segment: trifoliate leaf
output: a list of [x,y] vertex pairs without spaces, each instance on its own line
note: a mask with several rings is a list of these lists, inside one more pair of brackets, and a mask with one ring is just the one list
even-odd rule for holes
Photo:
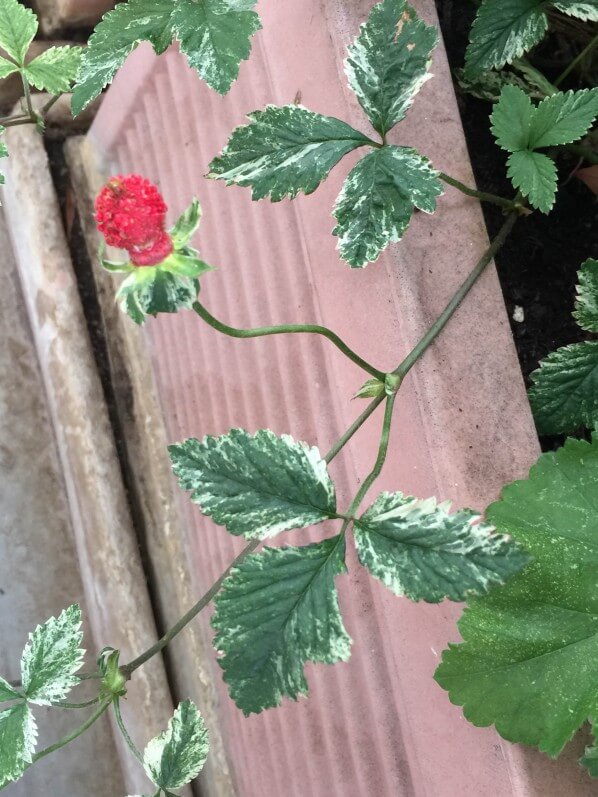
[[169,447],[173,468],[182,488],[191,492],[191,499],[200,505],[203,512],[234,535],[245,535],[249,540],[270,537],[286,530],[304,527],[335,516],[336,504],[334,487],[318,449],[296,441],[287,435],[279,437],[269,430],[261,430],[252,435],[242,429],[232,429],[228,434],[218,437],[207,436],[201,441],[193,438]]
[[215,599],[215,612],[211,623],[217,633],[213,644],[221,654],[220,663],[233,700],[246,715],[279,705],[284,696],[295,699],[308,691],[304,668],[306,661],[333,663],[349,659],[351,641],[342,623],[334,577],[346,572],[344,537],[337,537],[301,547],[266,548],[261,553],[247,557],[229,576]]
[[4,679],[0,677],[0,702],[8,701],[16,699],[22,697],[22,695]]
[[192,203],[186,208],[170,231],[170,235],[173,242],[174,249],[177,250],[188,245],[191,239],[197,230],[200,223],[202,212],[200,204],[197,199],[193,199]]
[[180,43],[181,50],[186,56],[190,66],[194,68],[209,86],[221,94],[226,94],[238,75],[241,62],[249,57],[251,49],[251,36],[261,28],[258,15],[252,10],[257,0],[176,0],[172,14],[171,23],[173,32]]
[[360,563],[398,596],[404,595],[415,601],[439,602],[445,598],[461,602],[470,594],[483,594],[497,584],[502,584],[530,561],[528,555],[507,537],[496,534],[492,527],[479,521],[481,516],[470,510],[463,510],[449,516],[450,503],[437,504],[436,499],[421,500],[398,493],[383,493],[355,524],[354,536]]
[[503,88],[498,102],[494,107],[491,116],[492,132],[496,139],[499,146],[509,152],[528,149],[531,123],[534,112],[534,107],[528,94],[519,88],[508,84]]
[[540,434],[550,435],[573,432],[583,426],[590,428],[594,428],[598,419],[598,341],[588,341],[563,347],[549,354],[540,364],[540,368],[531,374],[533,384],[529,391],[529,397],[537,427]]
[[338,222],[332,233],[340,238],[339,247],[342,257],[353,267],[358,268],[376,260],[382,250],[391,242],[399,241],[408,227],[415,206],[428,213],[433,213],[436,207],[436,199],[443,191],[442,185],[428,160],[411,148],[386,145],[365,156],[350,172],[339,195],[333,213]]
[[80,606],[73,604],[56,618],[52,617],[30,634],[21,659],[22,690],[28,701],[40,705],[47,705],[64,698],[79,680],[74,674],[82,667],[84,652],[80,647],[82,639]]
[[48,49],[28,64],[24,70],[25,76],[29,83],[38,89],[55,95],[69,91],[77,75],[81,59],[82,48],[73,46],[61,46]]
[[170,22],[173,9],[173,0],[131,0],[117,4],[115,9],[107,13],[96,27],[82,56],[77,82],[73,92],[72,111],[75,117],[110,83],[131,52],[143,41],[149,41],[157,54],[163,53],[172,41],[172,32]]
[[425,81],[430,77],[428,73],[432,52],[438,41],[437,29],[418,19],[415,10],[404,0],[383,0],[372,8],[368,20],[361,27],[359,36],[349,48],[345,68],[351,86],[374,128],[383,136],[404,117],[415,96]]
[[593,721],[593,729],[594,743],[592,746],[586,747],[584,756],[581,758],[579,763],[587,769],[589,775],[594,778],[598,778],[598,745],[596,741],[598,737],[598,727],[597,723]]
[[576,17],[585,21],[598,21],[598,3],[594,0],[587,0],[583,1],[575,0],[559,0],[561,1],[552,3],[557,9],[566,14]]
[[529,137],[529,148],[534,149],[570,143],[579,139],[587,133],[598,113],[598,88],[576,91],[560,92],[545,98],[535,109],[532,116]]
[[30,45],[38,29],[38,22],[34,13],[16,0],[0,0],[0,48],[4,49],[18,64],[22,65]]
[[477,726],[495,725],[498,732],[507,740],[535,746],[555,757],[585,721],[596,716],[598,708],[598,592],[595,579],[598,565],[598,436],[590,443],[569,439],[559,451],[542,455],[526,480],[513,483],[504,490],[501,499],[490,507],[486,516],[500,531],[511,534],[534,558],[529,566],[505,586],[497,589],[485,597],[472,599],[458,624],[464,643],[449,646],[434,677],[448,691],[452,702],[463,707],[466,718]]
[[0,789],[8,783],[19,779],[31,763],[37,740],[37,729],[34,717],[27,703],[23,701],[0,713]]
[[0,79],[3,79],[14,73],[18,70],[18,66],[12,62],[0,56]]
[[544,213],[548,213],[554,205],[558,183],[558,177],[555,162],[545,154],[526,150],[522,150],[512,153],[509,157],[507,163],[507,173],[513,184],[529,201],[531,205]]
[[497,103],[504,87],[508,85],[514,85],[525,91],[526,95],[542,100],[546,95],[546,91],[540,88],[526,75],[521,76],[505,69],[498,71],[491,70],[477,73],[473,76],[466,77],[463,69],[455,69],[454,74],[461,89],[474,97],[493,103]]
[[469,44],[466,51],[465,73],[468,78],[473,78],[480,72],[494,68],[500,68],[518,58],[533,47],[542,39],[548,28],[548,21],[544,9],[547,3],[542,0],[483,0],[471,30]]
[[288,105],[283,107],[267,106],[265,110],[249,113],[250,124],[235,129],[221,155],[211,162],[208,177],[225,180],[227,185],[252,186],[252,199],[258,200],[267,196],[274,202],[286,196],[293,198],[300,192],[311,194],[342,157],[356,148],[371,143],[369,139],[345,123],[335,118],[320,115],[298,105]]
[[575,308],[573,315],[581,328],[589,332],[598,333],[598,260],[592,259],[588,259],[581,265],[581,269],[578,273],[579,282],[577,286],[577,294]]
[[190,782],[199,774],[207,758],[209,746],[207,728],[197,708],[191,700],[186,700],[178,706],[169,722],[167,730],[149,742],[144,752],[143,760],[145,771],[152,781],[163,789],[177,789]]

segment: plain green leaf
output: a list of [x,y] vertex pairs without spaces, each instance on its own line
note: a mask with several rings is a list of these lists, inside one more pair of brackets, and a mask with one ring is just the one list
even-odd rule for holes
[[548,355],[540,364],[540,368],[531,374],[532,386],[529,391],[529,397],[539,434],[552,435],[572,432],[583,426],[593,429],[598,419],[598,341],[587,341],[560,348]]
[[528,149],[530,129],[534,112],[534,107],[528,94],[516,86],[508,85],[503,88],[498,102],[494,107],[491,117],[492,131],[500,147],[510,152]]
[[226,94],[239,73],[240,62],[248,58],[251,50],[251,36],[262,27],[258,16],[252,9],[257,0],[176,0],[172,14],[171,23],[173,31],[180,42],[181,50],[186,56],[190,66],[194,68],[209,86],[221,94]]
[[598,778],[598,746],[597,742],[598,734],[598,724],[593,721],[593,729],[594,743],[591,747],[586,747],[584,756],[580,760],[580,764],[586,768],[590,776],[594,778]]
[[544,10],[546,3],[542,0],[483,0],[470,33],[470,41],[466,51],[465,66],[465,74],[469,79],[474,78],[483,71],[494,68],[499,68],[521,56],[539,42],[547,31],[548,21]]
[[82,56],[80,68],[72,100],[72,110],[74,116],[78,115],[112,80],[129,55],[141,41],[150,41],[157,54],[163,53],[172,41],[172,32],[170,22],[173,9],[173,0],[130,0],[118,4],[115,9],[107,13],[96,27]]
[[581,266],[578,276],[577,294],[575,308],[573,315],[580,327],[588,332],[598,333],[598,260],[592,259],[588,259]]
[[18,70],[18,66],[5,58],[0,56],[0,79],[3,79],[14,73]]
[[335,488],[328,474],[326,465],[317,448],[295,441],[289,435],[278,436],[269,430],[261,430],[252,435],[242,429],[232,429],[228,434],[218,437],[207,436],[201,441],[193,438],[169,447],[173,468],[182,488],[191,492],[191,499],[200,505],[203,512],[234,535],[243,535],[250,539],[271,537],[285,530],[304,527],[327,519],[336,514]]
[[349,48],[345,68],[351,86],[374,128],[383,136],[399,121],[403,119],[416,94],[428,78],[432,52],[438,41],[437,29],[418,19],[415,10],[404,0],[383,0],[372,8],[367,22],[362,25],[358,37]]
[[0,48],[4,49],[18,64],[22,65],[30,45],[38,29],[38,22],[34,13],[16,0],[0,0]]
[[535,746],[555,757],[587,719],[596,716],[598,708],[598,591],[595,586],[598,563],[598,441],[596,437],[591,443],[570,439],[559,451],[542,455],[526,481],[515,482],[504,489],[501,499],[490,507],[486,517],[502,532],[508,533],[534,557],[532,563],[505,586],[492,591],[487,597],[471,599],[458,625],[464,643],[448,646],[435,677],[454,703],[463,707],[466,718],[477,726],[493,725],[506,740]]
[[143,761],[146,773],[155,784],[163,789],[177,789],[190,782],[199,774],[207,758],[209,746],[207,728],[197,708],[191,700],[186,700],[178,706],[169,722],[167,730],[149,742],[144,752]]
[[483,594],[496,584],[502,584],[529,563],[529,557],[508,538],[497,534],[492,527],[480,522],[480,516],[471,510],[462,510],[450,516],[448,503],[438,504],[434,498],[421,500],[398,493],[383,493],[355,524],[354,536],[360,563],[396,594],[417,601],[422,600],[435,603],[447,598],[456,601],[464,600],[469,594]]
[[0,789],[8,783],[19,779],[31,763],[37,739],[37,728],[32,712],[26,703],[23,701],[1,712],[0,713]]
[[249,113],[250,124],[235,129],[221,155],[211,162],[208,177],[225,180],[227,185],[252,186],[252,199],[258,200],[267,196],[274,202],[286,196],[293,198],[300,192],[311,194],[343,156],[356,148],[370,143],[368,138],[337,118],[323,116],[298,105],[288,105],[283,107],[267,106],[265,110]]
[[595,0],[587,0],[583,1],[577,0],[562,0],[553,4],[556,8],[566,14],[588,21],[598,21],[598,2]]
[[433,213],[436,207],[436,199],[443,191],[442,185],[428,160],[411,148],[386,145],[364,156],[350,172],[339,195],[333,213],[338,222],[332,233],[339,237],[339,247],[342,257],[353,267],[363,267],[369,262],[375,261],[383,249],[391,242],[398,242],[408,227],[415,206],[428,213]]
[[29,83],[38,89],[55,95],[69,91],[69,90],[77,75],[81,59],[82,51],[81,47],[62,46],[50,48],[29,63],[25,68],[25,75]]
[[199,226],[202,214],[201,206],[198,200],[194,198],[191,204],[186,208],[170,231],[174,249],[178,250],[188,245]]
[[247,557],[229,576],[215,599],[215,612],[211,622],[217,633],[214,643],[232,699],[246,715],[279,705],[284,696],[295,699],[308,691],[303,667],[307,661],[331,664],[349,659],[351,641],[342,623],[334,577],[346,572],[344,560],[345,548],[344,537],[337,537],[301,547],[266,548],[258,554]]
[[4,679],[0,676],[0,702],[9,701],[21,697],[18,691],[14,688]]
[[53,702],[63,699],[79,680],[74,674],[82,667],[84,652],[80,647],[82,639],[80,606],[73,604],[56,618],[52,617],[30,634],[21,659],[22,690],[28,701],[40,705],[49,705]]
[[554,205],[558,183],[556,166],[553,160],[543,153],[533,152],[528,149],[511,153],[507,162],[507,173],[513,184],[529,201],[531,205],[544,213],[548,213]]
[[537,107],[533,113],[530,130],[529,148],[534,149],[570,143],[578,140],[586,134],[598,113],[598,88],[575,91],[561,92],[545,98]]

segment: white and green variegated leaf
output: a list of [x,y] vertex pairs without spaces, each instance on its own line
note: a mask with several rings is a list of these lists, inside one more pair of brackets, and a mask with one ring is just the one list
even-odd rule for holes
[[521,150],[510,154],[507,163],[507,173],[515,188],[519,189],[524,197],[528,199],[531,205],[544,213],[548,213],[554,205],[558,183],[557,169],[553,160],[545,154],[528,150]]
[[171,22],[173,32],[180,43],[181,51],[185,54],[190,65],[210,87],[221,94],[226,94],[239,73],[240,62],[249,58],[251,47],[251,38],[261,27],[259,16],[252,10],[257,0],[192,0],[177,0],[174,5]]
[[22,695],[4,679],[0,676],[0,702],[10,701],[22,697]]
[[548,355],[540,364],[540,368],[531,374],[533,384],[529,391],[529,397],[539,434],[551,435],[574,432],[581,427],[595,428],[598,417],[598,341],[587,341],[560,348]]
[[144,768],[148,776],[155,784],[163,789],[177,789],[191,782],[199,774],[205,763],[209,749],[208,732],[203,719],[192,700],[186,700],[178,706],[169,722],[167,730],[149,742],[144,752],[143,759]]
[[260,430],[253,435],[242,429],[232,429],[228,434],[218,437],[207,436],[201,441],[193,438],[169,447],[173,468],[182,488],[191,492],[191,499],[200,505],[203,512],[234,535],[243,535],[249,539],[261,539],[273,536],[285,530],[304,527],[334,517],[336,512],[335,489],[318,449],[296,441],[288,435],[278,436],[269,430]]
[[598,113],[598,88],[576,91],[560,92],[545,98],[534,110],[531,121],[529,140],[529,149],[535,149],[566,144],[576,141],[585,135],[592,125]]
[[3,79],[14,73],[18,71],[18,66],[14,63],[10,61],[5,58],[0,56],[0,79]]
[[577,296],[573,315],[581,328],[589,332],[598,333],[598,260],[590,258],[583,263],[578,274]]
[[403,118],[420,88],[428,78],[432,52],[438,41],[437,28],[428,25],[418,18],[414,9],[404,0],[383,0],[372,8],[367,22],[362,25],[358,37],[349,48],[345,68],[350,85],[375,129],[383,136],[398,122]]
[[342,256],[351,267],[360,268],[377,259],[381,251],[391,242],[396,242],[401,239],[408,226],[415,207],[432,214],[436,207],[436,198],[444,191],[436,173],[426,158],[410,148],[386,145],[363,157],[350,172],[339,195],[333,213],[338,222],[332,233],[339,237],[339,248]]
[[263,110],[249,114],[250,124],[235,129],[221,155],[211,162],[208,178],[225,180],[227,185],[252,186],[252,199],[257,200],[268,197],[273,201],[278,201],[287,196],[293,198],[300,192],[311,194],[343,156],[354,149],[371,143],[368,138],[340,120],[312,112],[300,105],[288,105],[282,107],[268,106]]
[[580,760],[580,764],[585,767],[589,775],[594,778],[598,778],[598,745],[597,741],[598,737],[598,722],[592,720],[592,731],[594,739],[594,743],[590,746],[586,747],[584,755]]
[[37,18],[33,12],[17,0],[0,0],[0,47],[21,66],[24,62],[25,57],[38,28]]
[[75,46],[51,47],[26,65],[24,73],[29,83],[38,89],[55,95],[69,91],[77,75],[81,59],[82,48]]
[[188,245],[191,239],[199,227],[202,214],[201,206],[198,200],[194,198],[192,202],[181,215],[169,232],[172,240],[174,249],[179,250]]
[[308,690],[303,668],[306,662],[333,663],[349,659],[351,641],[342,623],[334,577],[346,572],[344,537],[338,536],[318,543],[299,547],[267,548],[258,554],[249,556],[230,574],[216,598],[212,624],[217,633],[214,642],[232,699],[246,715],[279,705],[283,697],[296,698]]
[[460,601],[472,594],[483,594],[496,584],[502,584],[529,563],[529,557],[507,537],[496,534],[494,528],[480,521],[480,516],[469,509],[449,515],[450,503],[437,504],[436,499],[421,500],[398,493],[383,493],[355,524],[354,536],[360,562],[377,578],[397,595],[405,596],[415,601],[439,602],[445,598]]
[[560,2],[553,2],[554,7],[566,14],[576,17],[585,21],[598,21],[598,2],[595,0],[560,0]]
[[172,41],[171,17],[173,9],[173,0],[129,0],[117,4],[114,10],[108,12],[96,27],[82,56],[81,64],[76,85],[73,92],[72,105],[73,116],[77,115],[111,83],[116,73],[124,63],[129,54],[143,41],[149,41],[157,54],[163,53]]
[[506,151],[511,152],[529,149],[530,131],[534,109],[531,99],[525,91],[513,85],[507,85],[502,89],[498,103],[494,107],[491,116],[491,130],[499,146]]
[[500,68],[518,58],[541,41],[548,28],[548,21],[544,10],[547,4],[544,0],[483,0],[477,14],[471,30],[469,44],[466,51],[465,64],[465,74],[469,79],[484,71],[495,68]]
[[84,652],[80,647],[82,639],[80,606],[73,604],[65,610],[56,618],[52,617],[30,634],[21,659],[22,691],[29,702],[39,705],[49,705],[53,702],[63,699],[80,680],[74,675],[82,667]]
[[34,717],[27,703],[23,701],[0,712],[0,790],[8,783],[19,779],[31,763],[37,740],[37,729]]

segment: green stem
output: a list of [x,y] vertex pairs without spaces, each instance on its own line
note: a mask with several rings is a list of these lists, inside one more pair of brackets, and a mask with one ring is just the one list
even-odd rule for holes
[[24,96],[30,121],[34,122],[36,118],[32,103],[31,96],[30,88],[27,79],[23,70],[21,68],[20,73],[24,92]]
[[594,48],[598,43],[598,33],[589,43],[567,67],[554,82],[554,85],[558,87],[581,62]]
[[514,225],[519,216],[519,212],[513,212],[507,218],[496,237],[465,280],[453,296],[441,314],[413,349],[393,372],[403,378],[421,357],[442,331],[469,292],[496,254],[504,244]]
[[80,726],[75,730],[52,745],[40,751],[33,756],[32,763],[34,763],[68,744],[88,730],[105,712],[112,702],[111,700],[101,704],[99,708]]
[[327,464],[331,462],[358,430],[373,413],[384,400],[385,395],[376,398],[372,401],[334,445],[326,455],[324,459]]
[[375,368],[350,349],[335,333],[323,326],[296,324],[260,327],[249,329],[240,329],[229,326],[216,319],[198,300],[193,305],[194,311],[207,323],[216,330],[222,333],[235,338],[250,338],[280,334],[309,333],[322,335],[330,341],[347,357],[372,376],[383,381],[385,377],[385,373]]
[[68,709],[80,709],[85,708],[98,703],[100,698],[96,696],[96,697],[87,701],[78,703],[73,703],[64,701],[56,702],[51,703],[52,707]]
[[445,182],[465,194],[483,201],[492,203],[509,210],[513,210],[520,207],[519,203],[490,193],[479,191],[469,187],[446,174],[441,172],[438,176]]
[[131,738],[124,724],[120,708],[120,701],[117,695],[113,702],[116,720],[119,728],[127,745],[135,757],[143,764],[143,757]]

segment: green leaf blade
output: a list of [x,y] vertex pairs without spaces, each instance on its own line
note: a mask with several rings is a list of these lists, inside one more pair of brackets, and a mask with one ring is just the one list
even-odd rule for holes
[[19,65],[23,65],[29,47],[38,29],[38,21],[34,13],[16,0],[3,0],[0,4],[0,48],[4,49]]
[[544,213],[549,213],[555,202],[558,180],[557,170],[554,161],[546,155],[528,150],[522,150],[510,154],[507,163],[508,167],[507,173],[513,184],[529,201],[531,205]]
[[269,430],[261,430],[252,435],[242,429],[233,429],[226,435],[215,437],[207,436],[201,441],[191,438],[180,444],[169,447],[173,468],[182,489],[190,491],[192,500],[200,505],[203,512],[234,535],[243,535],[248,539],[263,539],[290,529],[304,527],[330,518],[336,511],[335,490],[319,451],[284,435],[279,437]]
[[540,363],[540,368],[531,374],[532,385],[529,391],[529,397],[539,434],[551,435],[575,431],[581,427],[593,428],[598,420],[598,341],[587,341],[560,348],[550,354]]
[[575,0],[561,0],[553,3],[556,8],[564,13],[578,18],[585,21],[598,21],[598,5],[595,0],[587,0],[583,1]]
[[340,120],[314,113],[301,106],[293,105],[278,107],[269,105],[262,111],[256,111],[248,115],[251,123],[234,130],[222,154],[211,162],[208,178],[225,180],[227,185],[252,186],[252,199],[257,200],[267,197],[277,202],[285,197],[293,198],[299,193],[311,194],[343,156],[358,147],[371,143],[368,138]]
[[574,142],[584,136],[592,125],[598,113],[598,88],[576,91],[560,92],[544,99],[537,107],[534,112],[530,129],[530,138],[529,147],[533,149],[561,145]]
[[594,738],[594,743],[592,746],[586,747],[584,756],[580,759],[579,764],[585,767],[589,775],[593,778],[598,778],[598,745],[595,740],[598,736],[598,724],[594,721],[592,721],[592,730]]
[[169,722],[167,730],[149,742],[144,752],[143,763],[148,777],[158,786],[165,790],[180,788],[195,779],[203,767],[207,758],[209,747],[208,732],[203,719],[192,700],[185,700],[178,706]]
[[492,125],[491,130],[501,148],[509,152],[528,149],[530,130],[534,111],[534,107],[528,94],[518,87],[511,85],[507,85],[502,89],[498,103],[494,106],[491,118]]
[[82,639],[80,606],[73,604],[56,618],[52,617],[29,635],[29,640],[23,652],[21,662],[22,684],[23,693],[29,702],[39,705],[49,705],[53,702],[63,699],[79,679],[74,675],[82,665],[84,652],[80,647]]
[[157,54],[163,53],[172,41],[171,18],[173,10],[173,0],[129,0],[118,4],[114,10],[108,12],[96,27],[82,56],[77,82],[73,92],[72,105],[73,116],[77,116],[111,83],[116,73],[140,42],[149,40]]
[[30,84],[42,91],[46,91],[55,95],[67,92],[76,78],[81,60],[82,47],[62,46],[50,48],[29,63],[25,68],[25,76]]
[[251,49],[251,38],[261,27],[259,17],[252,9],[256,0],[177,0],[173,9],[171,22],[173,31],[180,42],[181,50],[186,56],[190,66],[194,68],[208,85],[220,94],[226,94],[238,75],[241,62],[249,57]]
[[479,521],[479,515],[466,509],[449,516],[447,504],[438,505],[435,499],[420,500],[397,493],[383,493],[355,524],[355,541],[360,562],[373,575],[396,594],[416,601],[439,602],[446,598],[459,602],[472,594],[484,594],[494,586],[503,584],[529,562],[529,557],[506,537],[496,534],[493,528]]
[[465,74],[470,79],[480,72],[494,68],[498,69],[520,57],[538,43],[542,39],[548,28],[548,21],[544,10],[545,4],[544,0],[483,0],[471,30],[469,44],[466,51]]
[[22,695],[4,679],[0,676],[0,702],[11,701],[22,697]]
[[34,717],[28,705],[24,701],[1,712],[0,713],[0,789],[8,783],[18,780],[32,762],[34,752],[37,740],[37,729]]
[[342,256],[352,268],[360,268],[377,259],[383,249],[391,242],[399,241],[407,229],[415,207],[432,214],[436,207],[436,199],[443,191],[442,185],[426,158],[409,148],[386,145],[363,157],[350,172],[337,199],[333,214],[338,222],[332,233],[339,237],[339,248]]
[[533,559],[530,565],[510,582],[485,597],[471,600],[458,625],[464,642],[445,651],[435,678],[448,692],[452,702],[464,707],[465,716],[477,726],[495,725],[499,733],[510,741],[533,745],[555,757],[585,720],[596,715],[598,672],[598,594],[595,587],[595,575],[598,564],[598,516],[596,494],[598,475],[598,437],[590,443],[569,439],[559,451],[542,455],[526,480],[513,483],[504,490],[500,500],[488,509],[487,520],[525,547]]
[[198,199],[194,198],[191,204],[186,208],[170,231],[174,249],[178,250],[188,245],[200,224],[202,213],[201,206]]
[[345,545],[343,537],[335,537],[299,548],[269,548],[247,558],[232,572],[215,600],[216,611],[211,622],[217,634],[213,644],[222,655],[219,660],[233,700],[246,715],[279,705],[283,697],[295,699],[308,691],[303,667],[307,661],[331,664],[349,659],[351,641],[343,625],[334,578],[347,571],[344,562]]
[[18,66],[5,58],[0,56],[0,79],[3,79],[14,73],[18,71]]
[[383,136],[398,122],[403,118],[420,88],[429,77],[428,70],[431,63],[432,52],[438,41],[438,34],[435,28],[418,19],[414,9],[403,0],[383,0],[372,8],[368,20],[361,27],[359,36],[349,48],[349,55],[344,65],[350,85],[374,128]]
[[580,327],[589,332],[598,333],[598,260],[590,258],[583,263],[578,274],[579,281],[577,287],[577,294],[575,308],[573,315]]

